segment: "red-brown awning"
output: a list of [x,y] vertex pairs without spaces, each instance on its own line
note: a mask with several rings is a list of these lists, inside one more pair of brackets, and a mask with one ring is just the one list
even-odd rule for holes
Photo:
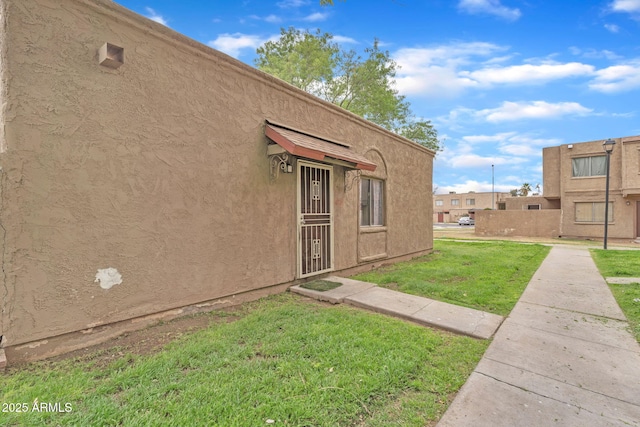
[[265,127],[265,135],[280,146],[289,153],[295,156],[321,161],[328,161],[327,158],[338,160],[352,164],[354,169],[360,169],[370,171],[374,171],[377,166],[365,157],[354,152],[350,148],[344,144],[323,139],[286,128],[268,122]]

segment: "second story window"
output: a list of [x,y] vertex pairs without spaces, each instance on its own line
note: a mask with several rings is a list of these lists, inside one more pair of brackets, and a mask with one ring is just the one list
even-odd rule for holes
[[469,198],[471,199],[466,199],[466,205],[469,206],[474,206],[475,204],[475,199],[473,198]]
[[451,205],[454,206],[458,206],[460,201],[459,199],[451,199]]
[[604,176],[606,172],[606,156],[593,156],[589,157],[572,158],[572,177]]
[[435,203],[436,206],[443,206],[443,200],[436,200]]

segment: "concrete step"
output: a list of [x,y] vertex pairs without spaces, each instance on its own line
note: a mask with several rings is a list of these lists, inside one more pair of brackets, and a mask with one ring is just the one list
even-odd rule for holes
[[408,294],[379,287],[375,284],[334,276],[322,279],[343,284],[335,289],[324,291],[317,291],[304,288],[298,285],[290,288],[292,292],[323,301],[327,301],[335,304],[344,303],[369,310],[404,319],[428,326],[446,330],[456,333],[482,339],[488,339],[492,337],[505,319],[501,316],[473,309],[445,303],[427,298]]

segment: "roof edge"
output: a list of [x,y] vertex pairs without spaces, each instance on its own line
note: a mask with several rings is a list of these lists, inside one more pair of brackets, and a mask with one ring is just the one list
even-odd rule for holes
[[[251,66],[224,53],[188,37],[170,28],[151,20],[116,3],[111,0],[68,0],[76,2],[108,15],[117,20],[123,21],[146,32],[150,35],[161,38],[177,47],[182,46],[205,57],[215,58],[217,64],[230,67],[236,72],[287,92],[295,97],[320,106],[351,121],[392,137],[399,142],[421,151],[428,153],[435,157],[436,152],[413,141],[401,136],[336,105],[308,93],[280,79]],[[5,0],[0,0],[1,4]]]

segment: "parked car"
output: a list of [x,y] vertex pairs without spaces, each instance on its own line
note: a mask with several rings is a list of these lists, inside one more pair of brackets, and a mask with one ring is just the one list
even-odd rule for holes
[[459,217],[458,224],[461,225],[475,225],[475,221],[474,219],[469,217],[470,216]]

